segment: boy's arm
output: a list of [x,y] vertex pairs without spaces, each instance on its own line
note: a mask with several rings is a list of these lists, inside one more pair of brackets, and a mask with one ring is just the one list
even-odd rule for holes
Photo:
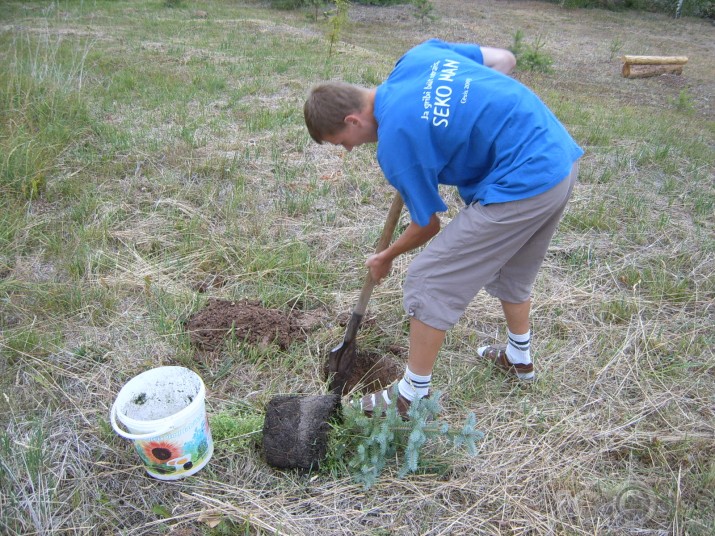
[[457,43],[444,43],[447,47],[490,68],[505,74],[509,75],[516,65],[516,58],[509,50],[498,48],[482,46],[477,44]]
[[504,49],[481,46],[481,50],[483,57],[483,64],[495,70],[508,75],[514,68],[516,64],[516,57],[509,51]]
[[394,259],[404,253],[412,250],[426,243],[439,232],[441,226],[439,217],[435,214],[433,214],[428,225],[423,227],[411,222],[403,232],[388,248],[377,254],[372,255],[367,259],[366,264],[374,281],[378,283],[389,274]]

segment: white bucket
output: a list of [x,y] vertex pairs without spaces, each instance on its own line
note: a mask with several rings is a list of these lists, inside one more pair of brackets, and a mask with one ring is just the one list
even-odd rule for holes
[[[133,378],[122,387],[111,409],[110,420],[115,432],[121,436],[132,441],[150,476],[163,480],[175,480],[192,475],[204,467],[213,454],[213,444],[205,409],[205,386],[201,378],[191,370],[175,366],[165,366],[146,371]],[[118,426],[117,420],[122,424],[126,431]]]

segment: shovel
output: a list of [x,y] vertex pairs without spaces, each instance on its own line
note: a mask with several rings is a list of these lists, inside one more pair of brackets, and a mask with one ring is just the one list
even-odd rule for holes
[[[351,374],[356,357],[356,335],[375,284],[368,272],[357,304],[350,319],[343,342],[331,351],[328,357],[328,365],[331,393],[324,395],[303,396],[299,395],[286,395],[274,397],[267,405],[263,431],[263,446],[266,462],[275,468],[310,470],[319,466],[328,451],[328,439],[331,428],[330,423],[340,411],[342,393]],[[395,194],[383,231],[376,250],[379,253],[389,245],[403,206],[403,201],[399,194]]]
[[[373,290],[376,284],[368,270],[359,298],[348,323],[343,341],[331,351],[328,357],[328,372],[330,380],[329,387],[332,394],[342,395],[346,384],[349,379],[355,362],[357,350],[356,345],[356,335],[365,313]],[[397,224],[404,204],[400,194],[396,193],[388,213],[382,233],[376,248],[376,253],[379,253],[388,247]]]

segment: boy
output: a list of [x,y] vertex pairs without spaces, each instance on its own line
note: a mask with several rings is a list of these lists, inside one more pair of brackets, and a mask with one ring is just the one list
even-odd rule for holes
[[[507,345],[480,347],[476,353],[518,380],[529,381],[536,377],[530,354],[530,303],[533,283],[573,188],[582,151],[554,115],[532,91],[508,76],[516,62],[510,51],[468,44],[447,43],[434,39],[412,48],[398,61],[388,79],[374,90],[341,83],[326,83],[313,88],[303,108],[307,127],[315,142],[341,145],[348,150],[365,143],[377,143],[377,159],[388,182],[400,192],[410,213],[411,223],[388,248],[365,261],[373,279],[379,282],[390,272],[393,260],[401,254],[429,243],[410,265],[403,287],[405,309],[410,318],[410,346],[405,376],[399,381],[396,401],[390,389],[364,396],[359,403],[366,414],[380,414],[393,402],[404,417],[412,400],[429,395],[434,364],[448,329],[454,325],[481,288],[500,300],[507,326]],[[438,192],[439,184],[455,185],[466,205],[442,231],[438,214],[448,209]]]

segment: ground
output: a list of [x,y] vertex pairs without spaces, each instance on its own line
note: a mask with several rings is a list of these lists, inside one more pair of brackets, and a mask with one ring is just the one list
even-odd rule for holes
[[[353,4],[336,45],[328,48],[329,18],[271,8],[269,1],[184,0],[179,8],[161,0],[82,1],[3,0],[0,14],[0,261],[0,534],[154,534],[437,535],[710,535],[715,533],[715,340],[715,236],[713,170],[715,39],[710,21],[631,11],[574,10],[557,3],[526,0],[434,0],[436,21],[419,24],[409,4],[386,7]],[[372,146],[351,151],[313,143],[305,131],[301,108],[310,86],[329,78],[370,86],[381,82],[404,50],[430,37],[510,48],[518,33],[554,60],[549,74],[519,69],[514,75],[546,101],[585,150],[579,180],[534,290],[533,347],[539,380],[527,388],[509,381],[474,355],[478,345],[504,342],[504,322],[498,302],[481,293],[448,335],[435,369],[434,387],[447,393],[441,418],[456,425],[472,412],[485,436],[474,457],[441,442],[428,450],[421,472],[402,478],[394,462],[367,493],[338,459],[307,475],[269,467],[260,447],[260,425],[272,400],[326,396],[326,356],[340,342],[393,193],[379,170]],[[109,422],[110,409],[124,383],[149,368],[176,364],[199,372],[207,388],[206,407],[216,431],[213,459],[193,477],[169,484],[148,477],[131,443],[117,435]],[[406,360],[407,328],[400,287],[414,252],[396,259],[392,274],[376,288],[357,336],[358,361],[352,390],[369,390],[366,372],[377,363],[383,385],[400,376]],[[688,55],[682,75],[632,80],[620,76],[622,55]],[[446,224],[462,205],[454,191],[444,189]],[[27,177],[38,183],[39,198],[12,186]]]

